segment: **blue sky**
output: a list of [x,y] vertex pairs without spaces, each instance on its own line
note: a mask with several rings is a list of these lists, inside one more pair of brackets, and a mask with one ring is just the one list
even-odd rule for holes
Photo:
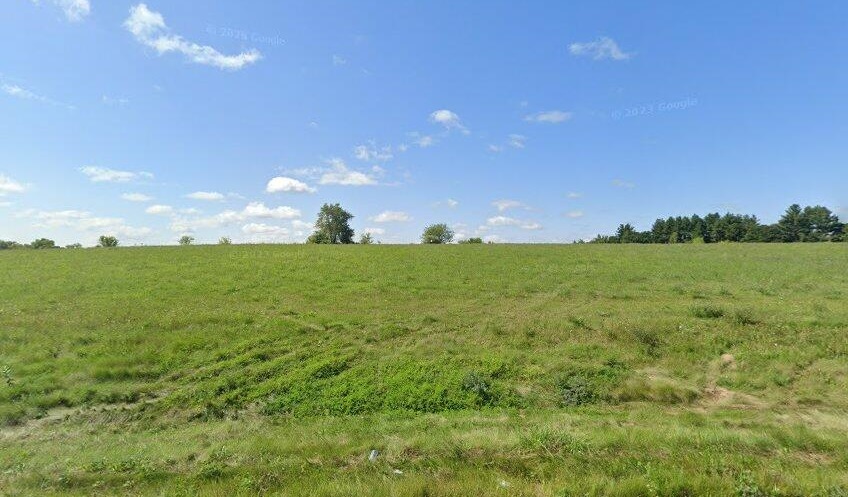
[[461,236],[513,242],[554,242],[588,238],[629,221],[646,230],[657,216],[733,210],[773,222],[789,203],[824,204],[848,218],[848,67],[846,63],[848,3],[840,2],[783,2],[763,8],[757,3],[722,2],[694,5],[672,2],[379,2],[271,1],[215,2],[92,0],[4,0],[0,8],[0,236],[25,242],[44,235],[63,243],[93,244],[100,234],[116,234],[124,244],[173,244],[184,233],[206,243],[227,235],[237,242],[304,241],[322,202],[339,202],[354,214],[353,228],[388,243],[416,241],[426,223],[446,222]]

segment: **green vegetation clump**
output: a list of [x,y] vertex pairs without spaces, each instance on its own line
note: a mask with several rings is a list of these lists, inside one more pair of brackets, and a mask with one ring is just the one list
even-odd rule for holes
[[215,245],[77,250],[6,250],[0,257],[0,495],[421,495],[718,495],[840,495],[848,486],[848,442],[844,422],[848,408],[845,339],[848,253],[835,244],[704,244],[680,246],[495,245],[482,251],[462,244],[431,251],[421,246]]

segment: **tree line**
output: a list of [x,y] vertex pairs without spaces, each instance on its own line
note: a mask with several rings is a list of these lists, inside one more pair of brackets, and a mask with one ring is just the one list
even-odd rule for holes
[[846,227],[832,211],[822,206],[810,206],[802,207],[796,203],[788,207],[777,223],[771,224],[763,224],[753,215],[726,214],[712,213],[702,217],[697,215],[671,217],[656,220],[649,231],[639,231],[629,223],[619,225],[614,235],[599,235],[589,243],[698,243],[743,242],[783,243],[800,242],[831,242],[848,241]]

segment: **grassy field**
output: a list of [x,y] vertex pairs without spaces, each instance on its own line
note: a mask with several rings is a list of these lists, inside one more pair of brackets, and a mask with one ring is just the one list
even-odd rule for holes
[[215,246],[0,252],[0,495],[531,495],[535,496],[628,495],[848,496],[848,245],[823,243],[806,245],[342,246]]

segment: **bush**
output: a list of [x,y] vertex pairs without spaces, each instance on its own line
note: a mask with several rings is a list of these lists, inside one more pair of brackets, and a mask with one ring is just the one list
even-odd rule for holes
[[715,319],[723,317],[725,313],[723,309],[717,307],[707,306],[703,306],[699,307],[692,308],[692,315],[698,318],[709,319]]
[[599,399],[590,381],[583,374],[571,374],[563,377],[559,380],[558,385],[560,393],[560,404],[563,406],[577,406],[594,403]]
[[219,237],[218,244],[221,245],[230,245],[232,244],[232,240],[228,237],[221,237],[220,239]]
[[111,247],[116,247],[120,244],[117,238],[113,236],[99,236],[98,247],[102,247],[106,248]]
[[49,239],[44,238],[40,238],[32,242],[30,246],[34,249],[52,249],[57,247],[54,241]]
[[477,237],[473,237],[465,240],[461,240],[457,243],[464,244],[482,244],[483,242],[482,238]]

